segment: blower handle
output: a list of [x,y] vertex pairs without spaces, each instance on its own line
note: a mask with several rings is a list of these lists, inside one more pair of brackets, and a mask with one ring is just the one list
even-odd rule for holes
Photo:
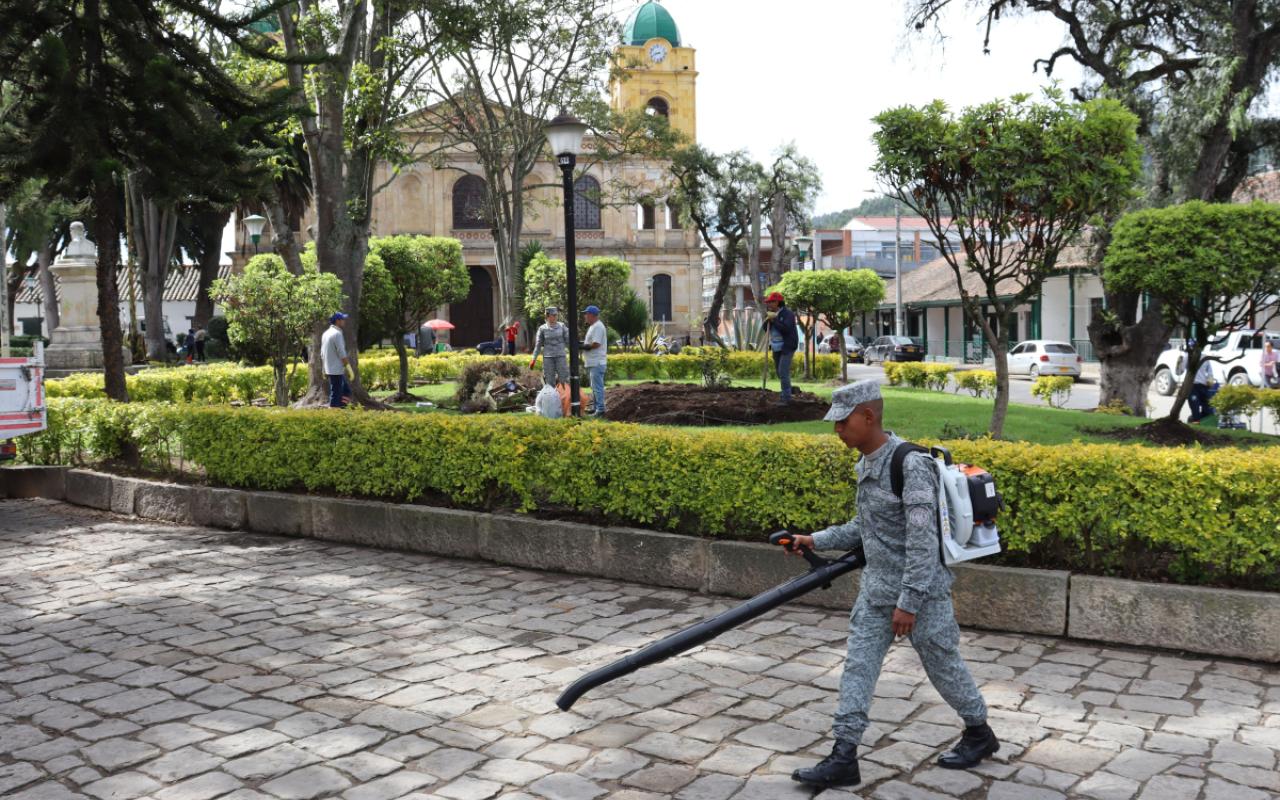
[[799,552],[809,564],[813,571],[831,563],[830,561],[817,555],[807,546],[798,544],[794,536],[786,530],[781,530],[770,535],[769,540],[770,545],[779,545],[783,547],[789,552]]

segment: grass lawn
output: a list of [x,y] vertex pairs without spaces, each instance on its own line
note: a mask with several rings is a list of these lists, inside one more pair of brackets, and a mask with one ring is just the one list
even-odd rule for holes
[[[993,401],[954,393],[896,387],[883,387],[886,403],[886,426],[908,440],[945,439],[982,435],[988,427]],[[1117,443],[1115,439],[1092,431],[1135,427],[1150,420],[1012,403],[1009,407],[1004,438],[1043,444],[1068,444],[1072,442]],[[813,421],[772,425],[717,428],[752,433],[781,432],[821,435],[831,435],[831,423]],[[424,401],[452,403],[457,384],[447,382],[410,388],[410,392]],[[1275,444],[1274,438],[1243,431],[1213,429],[1213,433],[1225,434],[1245,444]],[[794,382],[796,388],[829,398],[834,388],[825,382]],[[421,408],[411,404],[397,404],[395,408],[406,411],[458,413],[447,409]],[[649,382],[645,380],[610,381],[610,386],[632,385]],[[748,386],[747,382],[735,381],[736,386]],[[776,391],[776,382],[771,382],[770,387]]]

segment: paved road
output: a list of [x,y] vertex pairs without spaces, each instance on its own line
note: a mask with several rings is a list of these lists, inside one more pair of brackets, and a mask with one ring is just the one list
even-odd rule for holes
[[[277,799],[485,798],[742,800],[810,797],[787,779],[790,771],[824,753],[843,647],[845,616],[809,610],[777,611],[693,654],[606,687],[566,714],[552,707],[558,690],[593,665],[725,607],[723,598],[466,562],[289,539],[142,523],[43,501],[0,501],[0,796],[15,800],[42,798]],[[957,721],[929,686],[910,647],[892,649],[878,688],[860,795],[878,800],[934,800],[945,797],[1045,800],[1067,796],[1127,800],[1260,800],[1280,794],[1280,669],[1025,636],[964,633],[964,650],[992,708],[992,724],[1007,743],[998,760],[973,772],[946,772],[929,765],[955,736]]]

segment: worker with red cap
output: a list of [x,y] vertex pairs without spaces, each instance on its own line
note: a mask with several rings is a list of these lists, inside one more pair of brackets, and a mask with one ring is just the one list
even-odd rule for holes
[[795,315],[786,305],[781,293],[774,291],[765,298],[767,312],[764,327],[769,333],[769,346],[775,365],[775,369],[781,384],[781,404],[789,404],[791,399],[791,365],[794,354],[798,347],[798,329]]

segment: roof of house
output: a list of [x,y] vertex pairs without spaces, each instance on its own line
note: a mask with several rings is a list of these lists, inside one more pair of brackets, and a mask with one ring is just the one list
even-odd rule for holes
[[[903,274],[902,279],[903,302],[909,304],[926,304],[957,303],[961,300],[955,273],[945,258],[939,257],[923,264],[919,267]],[[1057,269],[1083,269],[1091,267],[1087,243],[1079,243],[1064,248],[1057,262]],[[959,252],[956,256],[960,264],[966,291],[971,295],[985,295],[985,290],[982,281],[975,272],[964,269],[965,255]],[[1016,279],[1007,279],[998,285],[998,293],[1002,296],[1016,294],[1020,287]],[[889,278],[886,282],[886,299],[891,303],[896,294],[895,281]]]
[[[892,216],[863,216],[851,218],[842,228],[846,230],[863,231],[882,230],[893,230],[896,226],[896,218]],[[901,219],[901,228],[905,231],[928,231],[929,227],[923,218],[903,215]],[[950,224],[951,218],[946,216],[942,220],[944,227]]]
[[[171,270],[167,277],[163,300],[167,302],[194,302],[197,298],[199,279],[199,268],[193,265],[188,265],[183,268]],[[26,287],[25,282],[15,297],[15,302],[21,304],[34,304],[39,293],[39,282],[34,289]],[[117,276],[117,285],[121,301],[126,301],[128,297],[127,273],[122,269]],[[221,266],[217,277],[226,278],[232,274],[232,265],[226,264]],[[141,303],[142,293],[141,282],[137,281],[136,296]]]

